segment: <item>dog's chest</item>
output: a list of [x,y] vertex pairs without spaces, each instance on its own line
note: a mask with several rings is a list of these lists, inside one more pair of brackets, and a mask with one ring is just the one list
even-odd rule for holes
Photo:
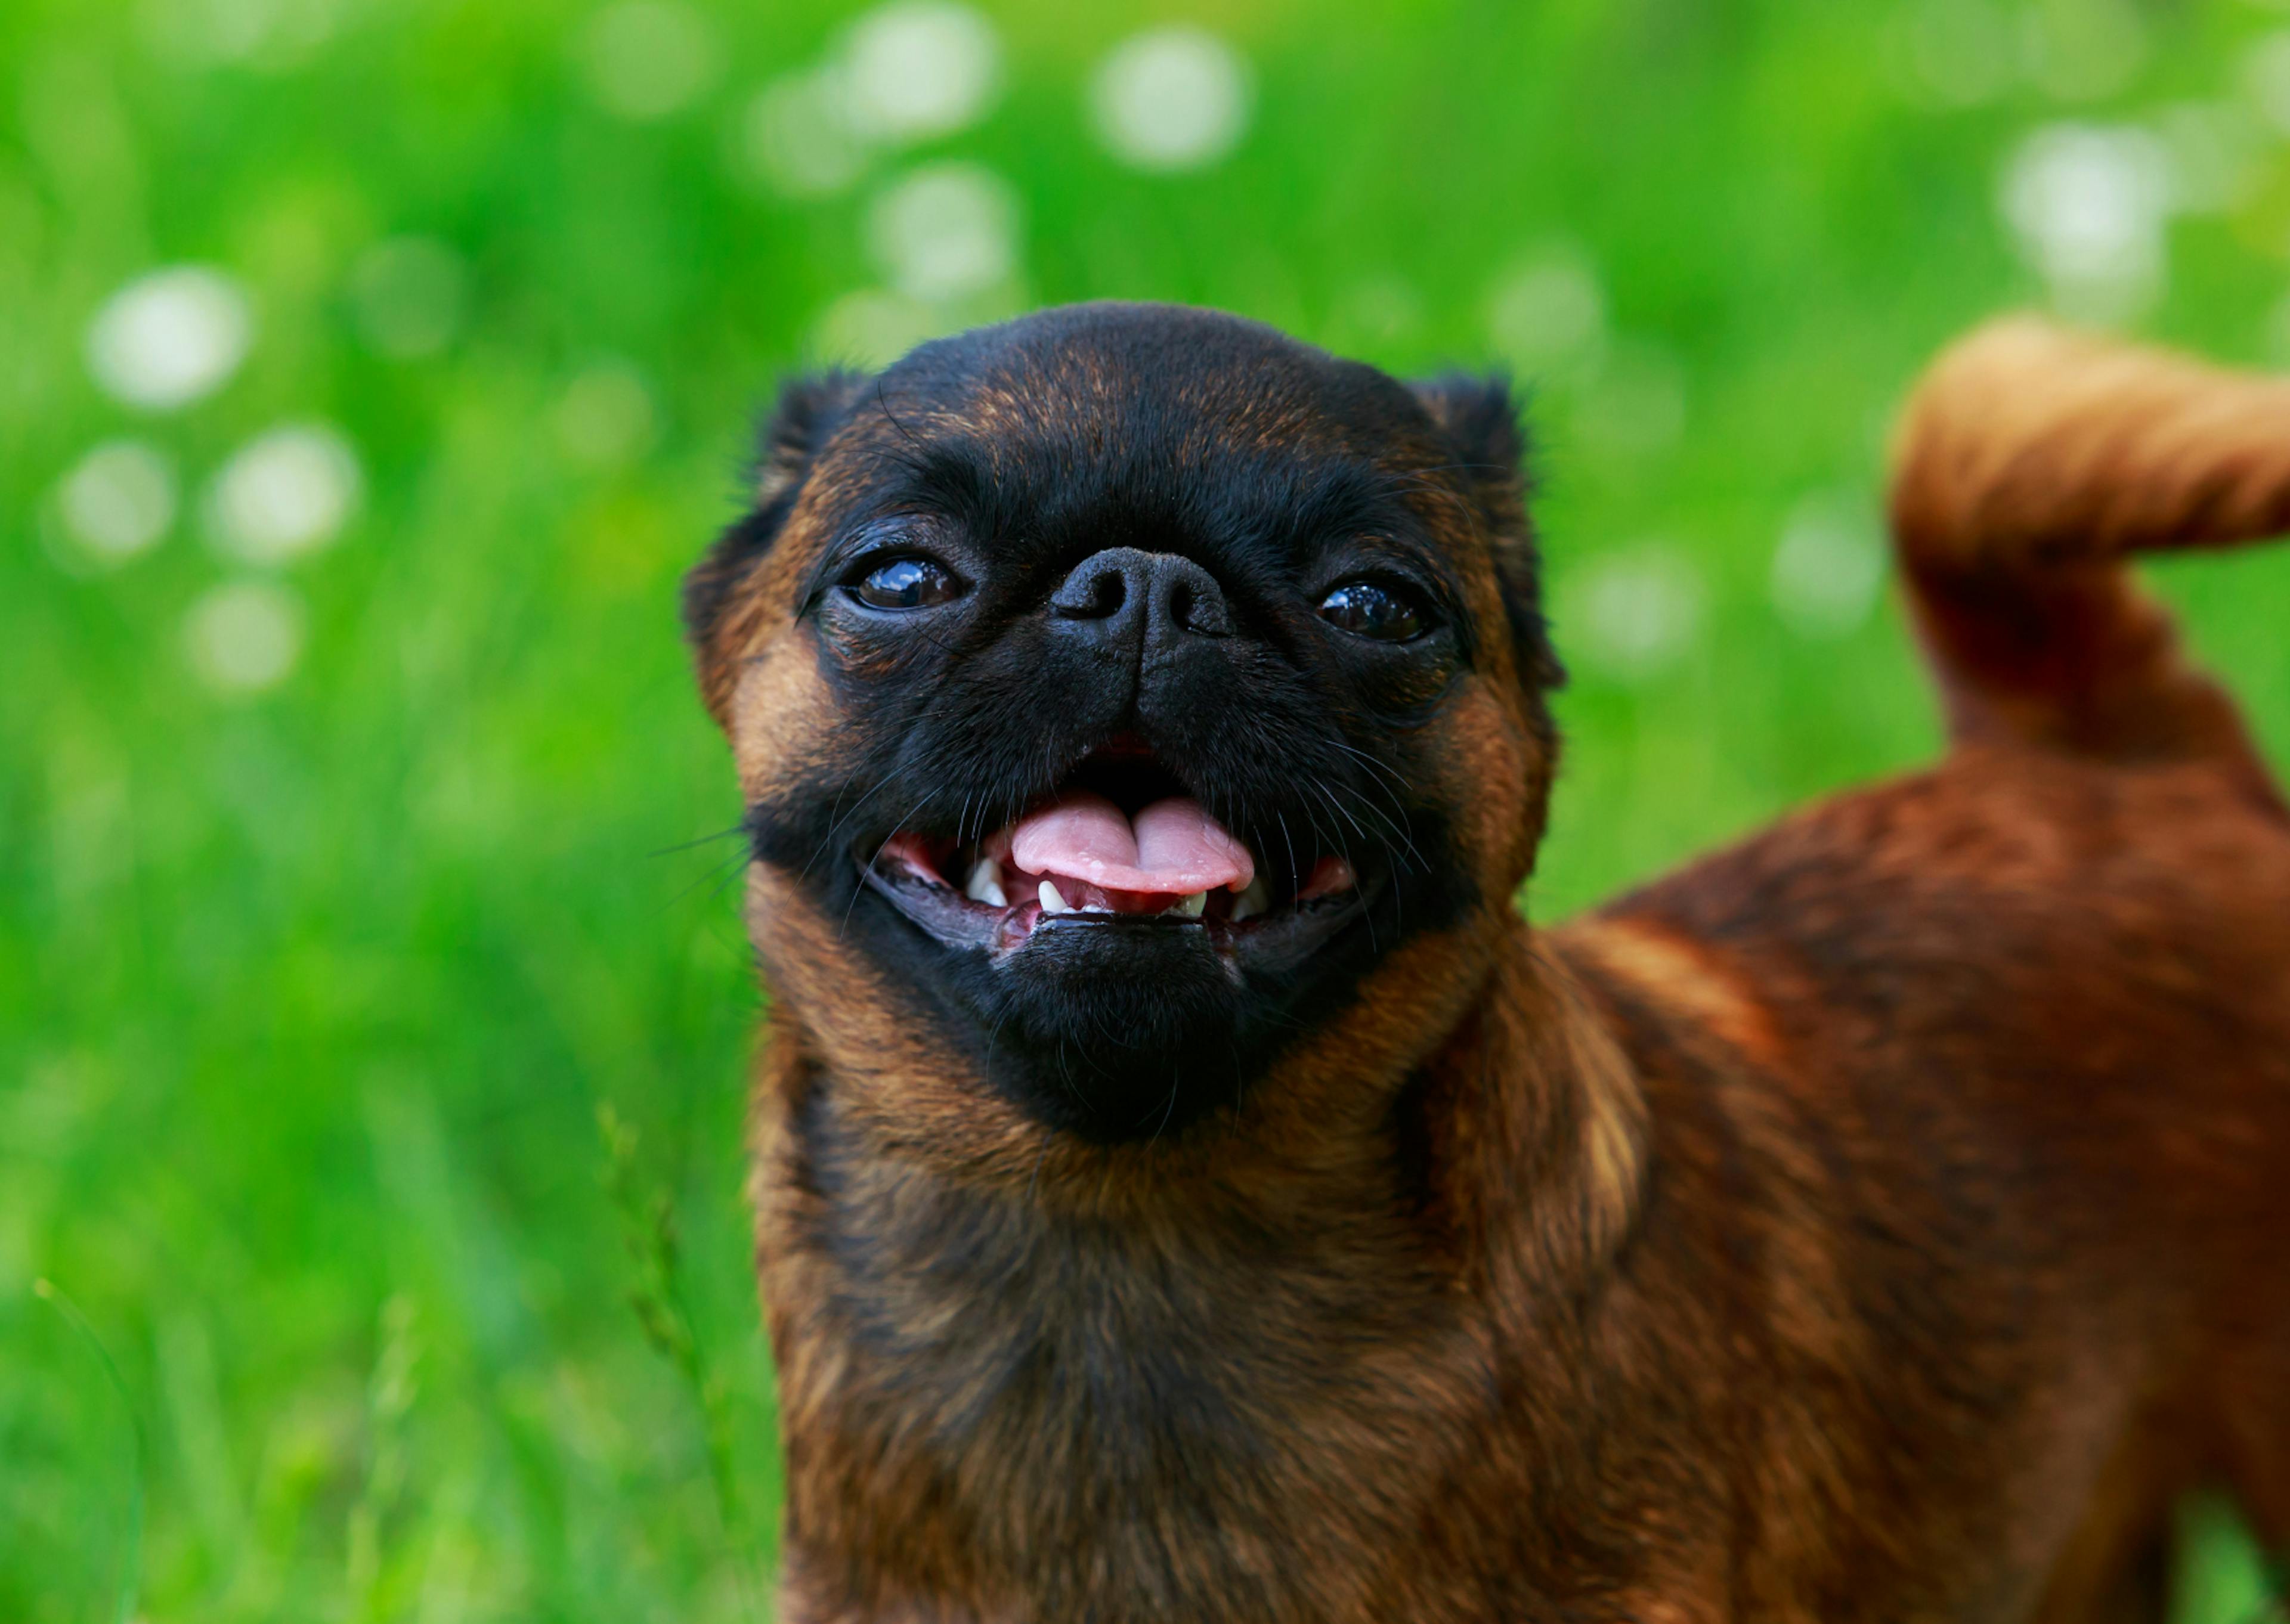
[[840,1597],[816,1616],[897,1616],[901,1593],[949,1617],[1338,1619],[1359,1615],[1438,1516],[1439,1490],[1483,1454],[1493,1399],[1485,1345],[1453,1292],[1398,1243],[1399,1229],[1356,1216],[1319,1235],[1054,1220],[1019,1205],[829,1177],[808,1182],[830,1198],[789,1203],[782,1253],[766,1256],[790,1457],[790,1556],[797,1588]]

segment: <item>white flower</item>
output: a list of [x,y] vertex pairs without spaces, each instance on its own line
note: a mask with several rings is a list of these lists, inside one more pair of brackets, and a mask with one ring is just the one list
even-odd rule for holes
[[949,162],[925,166],[902,178],[876,200],[869,214],[869,247],[885,276],[902,292],[923,302],[943,302],[987,290],[1012,276],[1017,267],[1017,198],[1008,184],[989,170],[970,163]]
[[797,197],[828,196],[845,188],[866,169],[869,153],[862,137],[853,125],[844,74],[839,68],[827,67],[784,76],[764,87],[746,106],[734,133],[734,157],[744,176]]
[[950,0],[895,0],[864,15],[853,25],[844,45],[840,78],[851,125],[862,138],[898,145],[949,133],[973,124],[990,104],[1000,78],[1000,49],[993,27],[978,11]]
[[252,324],[247,301],[236,281],[212,268],[186,265],[148,273],[115,293],[98,312],[87,333],[86,356],[93,379],[109,396],[129,405],[154,411],[171,411],[204,397],[226,383],[242,363],[252,340]]
[[2055,301],[2077,316],[2104,320],[2134,314],[2160,291],[2166,261],[2166,222],[2170,202],[2171,165],[2168,154],[2155,135],[2136,127],[2062,124],[2039,128],[2022,143],[2006,164],[1999,202],[2024,260],[2050,284]]
[[141,440],[122,439],[105,442],[90,450],[65,476],[59,492],[60,508],[68,530],[88,551],[107,563],[122,563],[155,547],[172,526],[177,503],[177,483],[172,460],[157,448]]
[[1205,166],[1228,155],[1244,133],[1251,108],[1250,75],[1242,59],[1222,39],[1197,27],[1176,25],[1138,34],[1114,49],[1092,80],[1091,104],[1099,133],[1114,156],[1135,167],[1153,171],[1180,171]]
[[265,432],[238,451],[218,474],[207,495],[205,519],[210,537],[220,551],[246,564],[274,567],[320,549],[331,543],[358,506],[363,484],[357,457],[345,438],[330,426],[310,423],[282,426]]
[[249,581],[216,587],[199,597],[187,615],[184,628],[186,652],[194,672],[212,689],[225,695],[250,694],[273,687],[292,671],[305,646],[304,617],[300,599],[284,588],[268,582]]
[[1607,338],[1605,295],[1589,257],[1572,244],[1550,244],[1498,278],[1487,299],[1488,335],[1496,352],[1530,380],[1555,371],[1596,372],[1603,362]]
[[1808,638],[1827,639],[1842,636],[1863,624],[1875,604],[1885,578],[1888,555],[1873,512],[1865,502],[1838,492],[1806,497],[1790,514],[1773,555],[1769,578],[1770,595],[1776,612],[1791,628]]
[[1591,561],[1564,583],[1557,623],[1561,652],[1624,681],[1642,681],[1655,676],[1689,652],[1698,638],[1703,619],[1706,593],[1699,568],[1675,546],[1659,541],[1644,543]]

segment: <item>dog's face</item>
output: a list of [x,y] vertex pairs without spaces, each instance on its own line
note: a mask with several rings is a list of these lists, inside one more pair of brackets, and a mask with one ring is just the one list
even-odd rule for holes
[[756,935],[780,1000],[844,1065],[889,1076],[912,1056],[997,1108],[1101,1143],[1173,1133],[1244,1095],[1288,1051],[1325,1030],[1403,943],[1462,930],[1524,880],[1540,832],[1553,744],[1541,695],[1555,676],[1537,612],[1512,408],[1500,386],[1454,380],[1412,388],[1236,318],[1165,306],[1090,306],[1053,311],[925,346],[875,379],[835,374],[791,386],[768,433],[757,507],[693,572],[685,603],[709,704],[733,738],[748,806]]

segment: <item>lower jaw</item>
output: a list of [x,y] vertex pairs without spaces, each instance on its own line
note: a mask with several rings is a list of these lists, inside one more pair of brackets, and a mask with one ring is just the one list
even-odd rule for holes
[[1343,893],[1280,904],[1264,915],[1237,923],[1224,918],[1092,912],[1048,913],[1035,900],[997,909],[967,904],[947,887],[932,884],[909,875],[891,875],[872,865],[861,865],[861,884],[880,896],[917,929],[948,948],[983,952],[991,961],[1005,961],[1046,932],[1104,932],[1136,941],[1197,941],[1226,963],[1233,974],[1260,969],[1276,972],[1298,967],[1336,934],[1365,914],[1380,889],[1365,881]]
[[1037,1125],[1107,1148],[1171,1138],[1237,1102],[1285,1046],[1317,1024],[1373,960],[1368,946],[1382,927],[1366,917],[1385,884],[1379,875],[1346,897],[1285,907],[1243,925],[1130,916],[1050,916],[1001,942],[1002,910],[956,910],[917,881],[861,869],[861,930],[926,1008],[959,1022],[982,1084]]

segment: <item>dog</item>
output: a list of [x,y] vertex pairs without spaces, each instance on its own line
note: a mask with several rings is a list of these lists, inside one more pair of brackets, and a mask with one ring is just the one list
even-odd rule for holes
[[752,505],[687,577],[684,606],[704,700],[733,746],[750,847],[744,910],[772,996],[753,1100],[753,1197],[787,1467],[781,1617],[805,1624],[1432,1620],[2122,1620],[2161,1618],[2174,1501],[2215,1485],[2278,1549],[2290,1524],[2290,815],[2229,697],[2190,662],[2126,560],[2290,531],[2290,385],[2011,318],[1942,357],[1905,408],[1890,500],[1901,580],[1944,698],[1950,743],[1936,766],[1828,801],[1557,930],[1531,927],[1514,903],[1533,868],[1559,754],[1517,412],[1504,383],[1454,374],[1409,386],[1237,317],[1170,306],[1101,304],[1052,310],[925,345],[875,377],[829,372],[787,386],[765,432]]

